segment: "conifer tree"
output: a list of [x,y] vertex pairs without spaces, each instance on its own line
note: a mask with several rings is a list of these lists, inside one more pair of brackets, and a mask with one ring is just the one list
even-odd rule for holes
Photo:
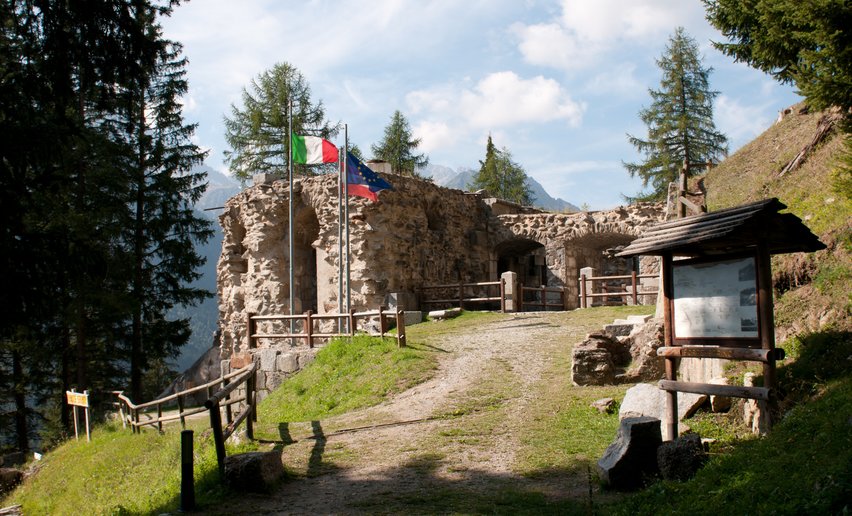
[[508,148],[497,149],[489,135],[486,146],[486,155],[484,160],[480,161],[480,168],[469,187],[475,190],[484,189],[490,194],[502,199],[522,205],[530,205],[533,201],[532,194],[527,181],[527,176],[523,168],[517,163],[512,160],[512,156]]
[[412,138],[411,130],[408,121],[400,111],[396,109],[391,118],[391,122],[384,128],[384,136],[380,142],[371,146],[373,157],[390,163],[393,171],[400,174],[418,177],[417,168],[427,166],[429,160],[425,154],[415,154],[414,152],[421,142],[421,139]]
[[[242,94],[242,108],[231,104],[231,115],[225,117],[226,140],[231,149],[224,152],[225,161],[236,178],[245,183],[255,173],[268,173],[286,178],[289,162],[288,105],[293,101],[292,128],[294,134],[318,136],[329,140],[339,134],[340,124],[327,121],[322,101],[312,102],[310,86],[298,69],[287,63],[279,63],[252,80],[249,88],[244,88]],[[309,174],[312,169],[304,165],[297,165],[294,169],[297,174]],[[325,165],[330,170],[336,170],[336,165]]]
[[662,72],[659,90],[649,89],[652,100],[650,107],[641,110],[639,116],[647,126],[647,136],[643,139],[628,134],[628,139],[645,157],[641,163],[623,163],[631,177],[639,176],[645,189],[650,185],[650,191],[638,194],[633,200],[657,200],[665,197],[669,183],[676,180],[684,162],[691,164],[717,160],[727,154],[727,137],[716,129],[713,120],[713,100],[719,93],[709,88],[709,76],[713,69],[703,67],[697,44],[680,26],[670,38],[664,53],[657,63]]

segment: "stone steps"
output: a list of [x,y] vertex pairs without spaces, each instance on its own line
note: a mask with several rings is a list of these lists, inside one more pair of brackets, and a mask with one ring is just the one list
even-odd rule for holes
[[643,324],[649,321],[653,318],[653,315],[631,315],[624,319],[616,319],[612,324],[605,325],[604,330],[616,337],[623,336],[625,337],[629,335],[635,326]]

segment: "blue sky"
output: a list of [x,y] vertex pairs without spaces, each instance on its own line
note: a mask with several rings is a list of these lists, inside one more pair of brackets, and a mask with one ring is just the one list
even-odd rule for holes
[[270,0],[194,0],[177,7],[171,18],[164,20],[165,36],[182,42],[188,60],[189,93],[184,100],[186,121],[199,123],[195,142],[210,151],[206,164],[225,173],[223,118],[233,104],[240,106],[240,94],[254,77],[282,61],[297,67],[311,86],[313,99],[323,101],[328,119],[348,124],[350,140],[366,152],[381,138],[393,112],[399,109],[409,121],[431,163],[444,166],[477,168],[490,133],[498,147],[507,147],[529,175],[539,181],[552,196],[595,209],[607,209],[624,203],[620,194],[635,194],[642,185],[626,173],[621,163],[639,159],[625,133],[644,137],[646,129],[637,113],[650,102],[648,88],[659,88],[660,72],[656,64],[676,26],[682,26],[699,43],[706,65],[714,68],[710,87],[720,92],[715,104],[716,126],[730,138],[732,152],[772,125],[780,110],[800,100],[791,87],[779,85],[768,76],[733,61],[712,48],[710,41],[722,38],[705,20],[702,2],[675,0],[434,0],[321,0],[301,2]]

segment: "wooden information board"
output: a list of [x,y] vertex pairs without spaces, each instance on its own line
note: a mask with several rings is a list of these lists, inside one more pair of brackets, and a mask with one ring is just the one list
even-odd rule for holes
[[685,260],[672,262],[673,306],[673,333],[675,339],[759,339],[756,260],[753,255],[720,260]]

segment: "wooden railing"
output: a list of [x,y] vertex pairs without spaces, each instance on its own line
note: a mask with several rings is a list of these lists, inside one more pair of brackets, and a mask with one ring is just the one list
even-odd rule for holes
[[[224,383],[220,389],[211,395],[205,403],[205,407],[209,412],[210,424],[213,435],[220,477],[224,482],[226,452],[224,443],[236,430],[242,422],[246,422],[246,437],[253,441],[253,423],[257,420],[256,413],[256,366],[254,362],[249,365],[229,375],[231,379],[230,383]],[[232,419],[231,404],[243,402],[243,410]],[[244,383],[244,397],[232,398],[231,393]],[[225,407],[227,426],[223,428],[221,416],[221,406]]]
[[[520,287],[523,311],[526,311],[526,307],[537,307],[544,311],[551,309],[565,310],[567,305],[566,295],[566,291],[564,287],[548,287],[544,285],[540,287]],[[558,293],[558,300],[549,302],[547,294]],[[534,301],[526,301],[526,293],[534,293],[536,298]]]
[[[171,421],[180,420],[182,427],[185,428],[185,421],[188,416],[205,412],[208,408],[202,407],[186,407],[186,398],[198,392],[205,391],[209,399],[213,395],[214,389],[217,385],[225,387],[234,380],[232,379],[244,372],[244,368],[199,386],[184,390],[165,397],[141,404],[135,404],[120,391],[112,391],[117,395],[119,412],[124,427],[129,424],[133,432],[138,433],[144,425],[156,426],[159,431],[163,432],[163,424]],[[174,402],[177,406],[177,413],[164,415],[164,407],[172,406]],[[229,400],[226,406],[228,420],[230,423],[230,405],[242,400]],[[156,418],[151,415],[147,409],[156,408]]]
[[[639,280],[645,278],[655,278],[659,276],[658,274],[638,274],[634,271],[629,275],[601,276],[596,277],[592,276],[581,276],[578,278],[579,284],[579,292],[580,308],[586,308],[590,306],[589,300],[596,298],[604,298],[604,305],[611,305],[610,298],[620,298],[619,304],[626,304],[626,298],[630,296],[634,305],[638,304],[638,296],[643,295],[657,295],[657,291],[639,292]],[[620,290],[612,290],[612,285],[609,284],[615,281],[620,282],[619,285]],[[600,292],[593,292],[595,283],[600,283]],[[630,288],[625,290],[626,285]]]
[[[317,315],[309,311],[301,315],[258,315],[251,313],[246,314],[246,322],[249,348],[257,348],[257,340],[276,338],[305,339],[310,347],[314,347],[314,340],[318,338],[329,338],[343,336],[355,336],[359,319],[365,319],[378,318],[379,328],[378,336],[385,337],[389,330],[388,319],[394,319],[396,326],[396,338],[399,347],[404,347],[406,343],[404,311],[400,310],[390,311],[381,306],[378,310],[361,312],[336,313]],[[277,321],[295,323],[300,322],[301,331],[295,331],[295,324],[288,325],[291,331],[277,332],[258,332],[258,323]],[[321,321],[333,321],[337,326],[338,332],[322,332],[316,331],[315,324]]]
[[[424,286],[420,288],[421,292],[421,304],[425,305],[430,304],[449,304],[464,309],[465,304],[492,302],[500,302],[500,312],[505,312],[505,281],[502,277],[499,281],[489,282],[465,283]],[[451,298],[439,299],[426,299],[425,291],[440,290],[455,292],[455,296]],[[498,296],[480,296],[474,297],[475,294],[468,296],[465,290],[474,289],[485,289],[486,293],[492,287],[498,287]]]

